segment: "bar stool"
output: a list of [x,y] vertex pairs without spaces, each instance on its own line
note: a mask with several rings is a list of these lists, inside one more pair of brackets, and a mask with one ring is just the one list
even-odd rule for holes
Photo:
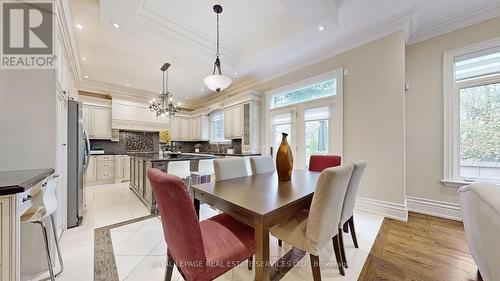
[[[64,266],[57,237],[55,223],[53,214],[57,207],[57,202],[55,192],[57,184],[57,176],[55,176],[41,186],[44,187],[42,200],[33,200],[33,205],[26,213],[21,216],[21,223],[30,223],[39,224],[41,228],[44,241],[48,267],[49,277],[40,280],[53,280],[62,273]],[[49,242],[46,224],[42,221],[48,217],[49,217],[54,237],[60,267],[60,271],[55,274],[53,269],[52,260],[50,255]]]
[[190,165],[190,161],[169,161],[167,167],[167,173],[173,175],[177,176],[185,181],[189,191],[190,191],[191,187],[191,176]]
[[212,175],[216,172],[214,172],[214,168],[213,159],[206,159],[202,160],[199,160],[198,169],[198,171],[192,171],[191,174],[195,176],[197,185],[198,184],[200,183],[204,183],[208,182],[208,181],[207,177]]

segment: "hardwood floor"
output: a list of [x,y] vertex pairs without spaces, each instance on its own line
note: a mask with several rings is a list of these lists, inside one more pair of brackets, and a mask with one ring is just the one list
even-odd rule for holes
[[436,280],[443,281],[482,280],[477,273],[477,268],[470,254],[462,223],[420,214],[410,213],[408,223],[390,219],[385,219],[363,268],[358,280]]

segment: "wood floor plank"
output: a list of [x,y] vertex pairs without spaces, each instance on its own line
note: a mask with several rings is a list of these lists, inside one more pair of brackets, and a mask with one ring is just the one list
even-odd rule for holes
[[483,281],[477,273],[477,268],[470,254],[462,223],[455,221],[414,213],[409,213],[408,223],[389,219],[385,219],[369,254],[358,280],[364,281],[381,280],[430,281],[434,280],[445,281]]

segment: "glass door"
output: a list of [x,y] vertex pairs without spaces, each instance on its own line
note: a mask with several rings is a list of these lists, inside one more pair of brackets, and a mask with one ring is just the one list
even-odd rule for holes
[[282,140],[282,133],[288,134],[287,140],[291,148],[293,156],[295,153],[295,142],[296,144],[295,137],[295,118],[296,114],[295,107],[284,109],[271,112],[271,130],[273,153],[273,157],[275,157]]
[[330,107],[326,106],[316,107],[303,110],[303,116],[304,120],[303,124],[304,134],[304,145],[303,149],[305,165],[305,168],[308,169],[310,156],[313,155],[327,155],[330,151],[330,114]]

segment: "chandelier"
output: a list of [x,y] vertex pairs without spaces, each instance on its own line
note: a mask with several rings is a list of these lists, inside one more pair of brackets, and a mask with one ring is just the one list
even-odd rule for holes
[[171,66],[169,63],[165,63],[161,68],[162,73],[163,77],[163,87],[160,93],[158,102],[153,98],[150,102],[149,109],[154,112],[155,112],[157,117],[167,117],[171,118],[180,111],[180,107],[175,105],[173,101],[173,96],[168,90],[168,76],[167,69]]
[[204,82],[207,87],[212,91],[219,92],[227,88],[232,82],[231,78],[227,76],[222,74],[221,68],[220,57],[219,59],[220,54],[219,31],[219,14],[221,14],[223,10],[222,6],[218,5],[213,5],[213,9],[216,14],[217,22],[216,26],[217,30],[216,48],[217,50],[216,55],[216,59],[214,64],[213,71],[212,75],[210,75],[204,78]]

